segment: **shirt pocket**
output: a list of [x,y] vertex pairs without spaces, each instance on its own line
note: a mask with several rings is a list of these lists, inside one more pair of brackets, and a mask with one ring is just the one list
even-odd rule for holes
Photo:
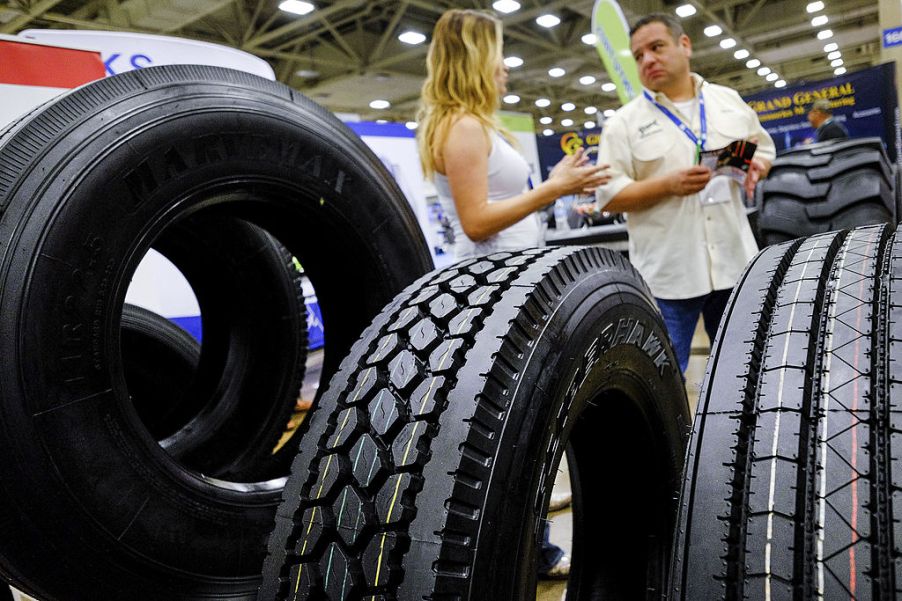
[[750,130],[747,115],[737,111],[731,111],[718,114],[717,118],[713,119],[709,125],[708,139],[706,145],[706,149],[713,150],[721,148],[727,145],[734,140],[743,140],[748,138]]
[[634,179],[641,180],[649,178],[667,171],[674,165],[673,154],[681,150],[675,146],[677,141],[674,136],[662,131],[658,134],[649,136],[634,143],[633,150],[633,163],[635,174]]

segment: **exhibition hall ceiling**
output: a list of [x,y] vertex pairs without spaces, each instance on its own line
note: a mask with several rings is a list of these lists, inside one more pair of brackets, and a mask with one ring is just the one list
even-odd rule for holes
[[[425,58],[431,29],[442,11],[454,7],[489,9],[499,15],[505,26],[505,56],[522,58],[522,64],[510,69],[509,98],[504,108],[552,118],[550,127],[559,128],[561,119],[593,120],[593,107],[602,111],[620,106],[616,92],[601,89],[608,80],[594,47],[582,40],[589,31],[593,0],[506,0],[505,4],[520,6],[509,14],[494,10],[495,1],[428,0],[292,0],[305,15],[279,9],[281,0],[1,0],[0,5],[0,33],[13,34],[28,28],[94,29],[172,35],[224,44],[250,52],[270,62],[279,79],[334,111],[359,114],[364,119],[412,120],[425,70]],[[709,79],[751,94],[778,84],[829,79],[839,67],[853,71],[880,62],[879,5],[872,0],[789,0],[777,1],[752,0],[626,1],[620,2],[629,21],[651,11],[673,12],[689,3],[696,13],[681,19],[694,44],[694,68]],[[424,34],[424,42],[410,44],[398,38],[408,32]],[[542,27],[536,19],[551,14],[560,20],[554,27]],[[834,42],[842,56],[829,58],[824,46]],[[373,100],[387,100],[388,108],[370,108]],[[714,24],[721,31],[710,37],[704,31]],[[761,65],[750,69],[745,65],[756,58]],[[764,66],[777,76],[761,71]],[[414,43],[417,36],[403,38]]]

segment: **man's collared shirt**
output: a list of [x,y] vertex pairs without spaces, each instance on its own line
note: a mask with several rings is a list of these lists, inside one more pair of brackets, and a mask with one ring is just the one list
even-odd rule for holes
[[[687,299],[734,286],[747,263],[758,250],[746,216],[738,183],[731,179],[727,182],[717,181],[726,176],[719,176],[701,193],[683,197],[675,196],[663,199],[649,208],[627,213],[630,259],[648,283],[654,296],[665,299]],[[604,206],[629,184],[694,166],[697,148],[684,133],[648,99],[641,95],[628,103],[604,124],[598,155],[598,164],[610,164],[611,181],[597,190],[599,206]],[[721,148],[733,141],[757,139],[756,158],[772,161],[775,156],[775,145],[754,112],[733,89],[707,83],[693,72],[696,89],[703,88],[707,121],[706,150]],[[691,126],[697,137],[700,133],[699,113],[684,116],[666,95],[649,91],[653,98]],[[714,204],[702,203],[702,195],[714,187],[727,191],[728,201]]]

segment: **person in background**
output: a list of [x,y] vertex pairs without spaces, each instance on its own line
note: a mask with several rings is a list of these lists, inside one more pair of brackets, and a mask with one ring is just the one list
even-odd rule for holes
[[[436,23],[427,56],[427,77],[423,85],[417,132],[420,158],[425,176],[433,180],[441,203],[455,233],[455,256],[457,260],[499,251],[541,246],[542,236],[537,211],[561,196],[583,192],[591,193],[608,179],[603,168],[591,164],[581,151],[569,156],[555,166],[546,181],[532,187],[529,180],[530,166],[517,150],[512,137],[499,126],[496,116],[501,96],[507,92],[508,71],[503,62],[501,22],[490,14],[476,10],[454,9],[444,13]],[[547,522],[539,553],[539,577],[567,578],[571,560],[558,546],[549,543]]]
[[501,22],[492,15],[475,10],[449,10],[436,23],[427,58],[427,77],[423,85],[418,132],[420,160],[426,177],[433,180],[442,206],[448,216],[455,234],[455,256],[457,260],[499,251],[541,246],[543,241],[537,211],[562,196],[591,191],[608,179],[601,168],[590,164],[581,151],[566,157],[552,170],[547,180],[531,188],[529,180],[530,166],[518,151],[512,136],[499,125],[496,114],[507,85],[508,71],[503,62]]
[[831,106],[829,101],[825,99],[819,99],[813,103],[807,115],[808,120],[811,125],[816,131],[816,141],[821,142],[829,140],[836,140],[847,139],[849,135],[845,127],[834,119]]
[[759,179],[765,176],[775,155],[774,142],[759,122],[756,114],[733,89],[708,83],[689,69],[693,46],[678,21],[669,15],[657,13],[642,17],[630,31],[631,48],[644,90],[605,122],[598,157],[599,163],[610,164],[611,182],[598,188],[596,196],[600,209],[627,213],[630,258],[648,284],[661,310],[682,371],[687,367],[694,332],[700,316],[712,341],[731,291],[748,262],[758,250],[744,209],[739,182],[728,176],[714,176],[708,168],[699,164],[700,151],[722,148],[734,140],[750,140],[758,144],[743,185],[750,198]]

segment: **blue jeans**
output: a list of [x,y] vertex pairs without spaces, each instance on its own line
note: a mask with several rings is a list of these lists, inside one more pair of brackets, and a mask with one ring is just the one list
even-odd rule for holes
[[713,344],[714,338],[732,289],[714,291],[705,295],[688,299],[679,299],[675,300],[656,298],[657,303],[662,313],[667,330],[673,344],[675,353],[682,372],[686,371],[693,336],[700,314],[703,318],[705,330]]

